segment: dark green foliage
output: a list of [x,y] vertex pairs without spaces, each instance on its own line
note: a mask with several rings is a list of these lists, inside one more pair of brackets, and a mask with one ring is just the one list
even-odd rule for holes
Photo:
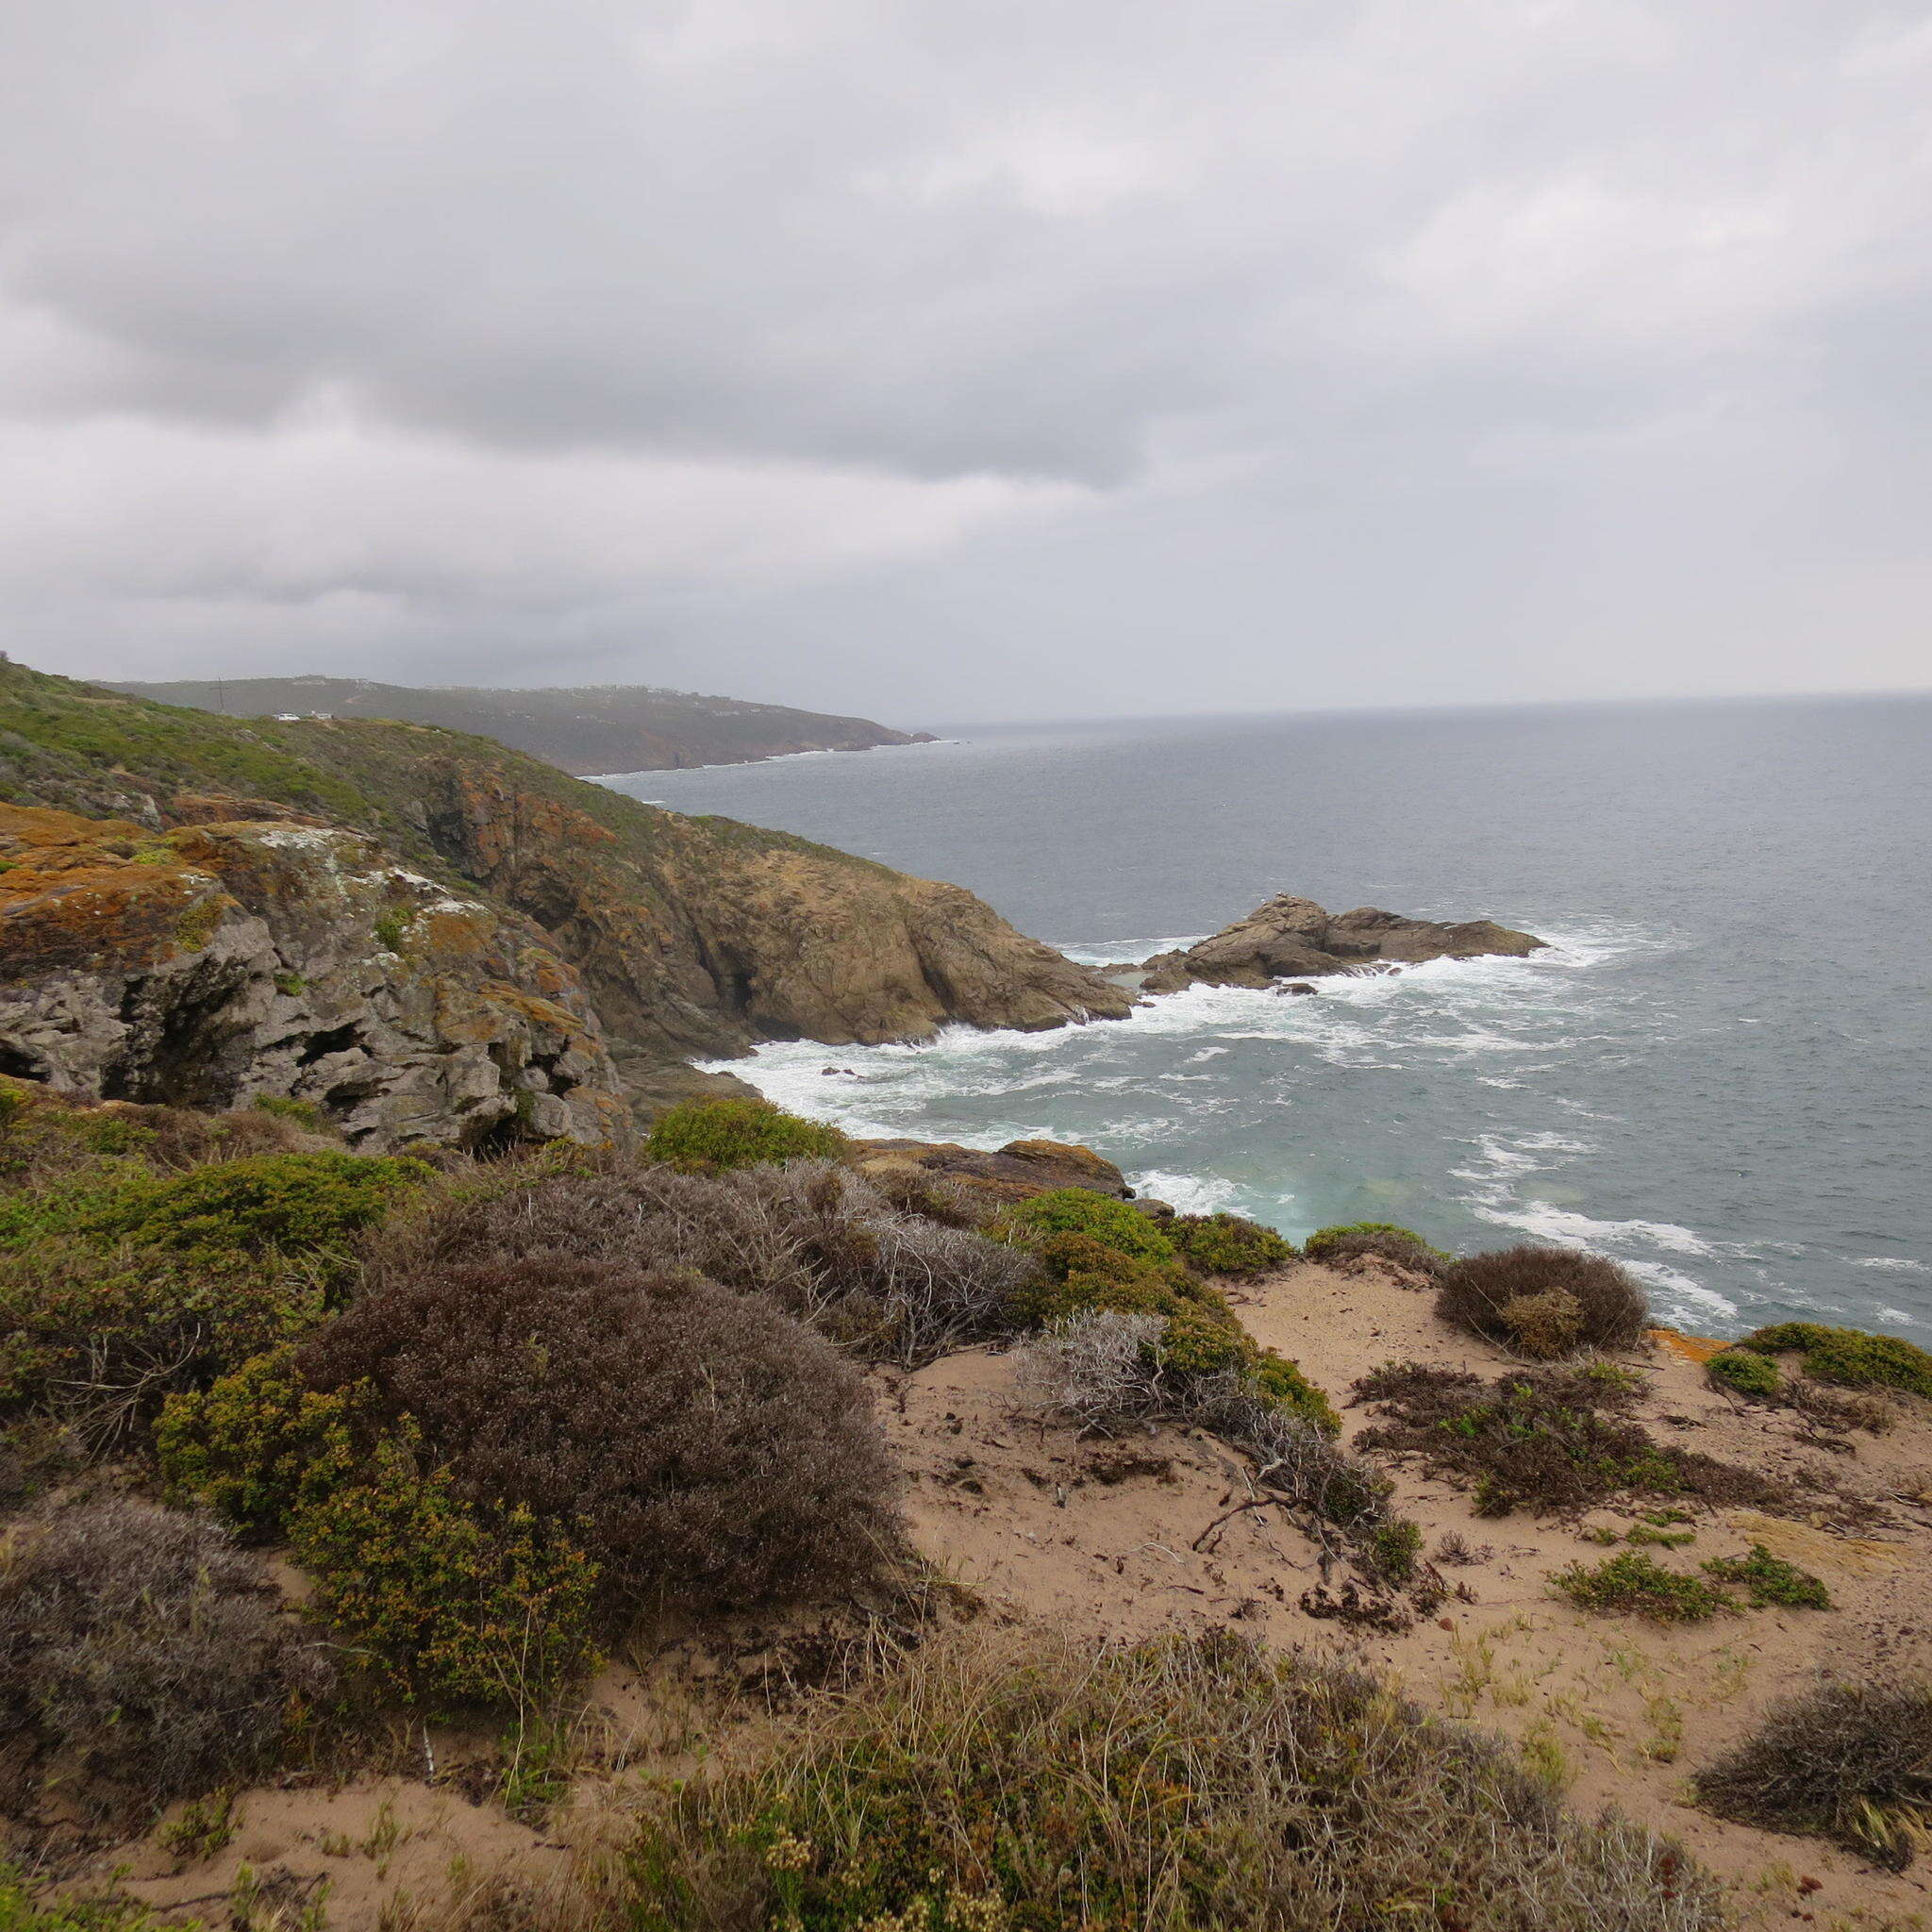
[[1303,1252],[1308,1259],[1332,1264],[1358,1257],[1379,1257],[1409,1271],[1437,1277],[1452,1257],[1409,1229],[1391,1224],[1365,1223],[1328,1225],[1315,1231],[1303,1244]]
[[1889,1387],[1932,1400],[1932,1354],[1900,1338],[1798,1321],[1764,1327],[1742,1339],[1735,1347],[1765,1355],[1802,1354],[1804,1374],[1814,1380],[1852,1388]]
[[427,1180],[432,1170],[411,1158],[371,1158],[331,1150],[255,1157],[212,1164],[166,1177],[131,1177],[100,1199],[75,1203],[72,1224],[75,1232],[95,1240],[125,1239],[198,1256],[219,1253],[343,1254],[353,1235],[380,1222],[408,1190]]
[[1774,1556],[1761,1544],[1753,1543],[1746,1557],[1707,1561],[1701,1567],[1716,1581],[1743,1587],[1754,1607],[1786,1607],[1827,1609],[1832,1607],[1828,1591],[1820,1578]]
[[1769,1357],[1740,1348],[1731,1348],[1712,1357],[1706,1365],[1707,1373],[1712,1382],[1736,1393],[1766,1400],[1775,1400],[1785,1393],[1784,1379],[1775,1363]]
[[1753,1732],[1696,1775],[1697,1802],[1716,1815],[1769,1830],[1825,1838],[1882,1866],[1902,1871],[1932,1832],[1932,1690],[1921,1684],[1829,1684],[1774,1707]]
[[712,1173],[804,1158],[839,1158],[849,1144],[839,1129],[789,1114],[760,1100],[725,1098],[685,1102],[668,1108],[655,1120],[644,1146],[645,1157],[689,1173]]
[[[263,1094],[257,1097],[251,1104],[258,1109],[274,1117],[291,1122],[308,1132],[320,1135],[333,1132],[333,1124],[315,1103],[291,1097]],[[297,979],[293,991],[302,991],[301,982]]]
[[1293,1256],[1294,1250],[1276,1231],[1232,1213],[1219,1212],[1206,1216],[1177,1216],[1163,1228],[1188,1264],[1207,1275],[1250,1278],[1284,1265]]
[[1170,1263],[1176,1258],[1174,1243],[1157,1224],[1128,1204],[1085,1189],[1067,1188],[1046,1191],[1008,1209],[1002,1221],[1012,1238],[1028,1246],[1058,1234],[1086,1237],[1125,1257],[1156,1263]]
[[304,1707],[327,1691],[332,1680],[321,1646],[301,1637],[284,1618],[260,1565],[212,1522],[123,1498],[69,1508],[29,1531],[0,1578],[0,1736],[30,1768],[17,1796],[31,1803],[43,1774],[58,1774],[99,1816],[156,1807],[258,1770]]
[[691,1274],[644,1274],[613,1262],[532,1257],[432,1268],[368,1292],[298,1351],[300,1372],[318,1391],[342,1393],[367,1384],[366,1413],[391,1428],[420,1429],[425,1472],[448,1469],[452,1496],[477,1508],[528,1507],[542,1524],[562,1524],[599,1570],[599,1603],[613,1620],[663,1606],[697,1609],[820,1595],[868,1580],[897,1552],[896,1479],[861,1376],[817,1337],[758,1297],[737,1295]]
[[1422,1551],[1423,1534],[1419,1525],[1407,1518],[1390,1518],[1380,1523],[1368,1540],[1366,1553],[1372,1571],[1381,1578],[1394,1584],[1407,1583],[1413,1575]]
[[286,1345],[252,1358],[202,1391],[175,1394],[168,1399],[155,1433],[161,1471],[172,1491],[205,1502],[240,1528],[262,1537],[280,1536],[302,1505],[321,1500],[344,1480],[355,1460],[351,1436],[354,1393],[321,1392],[311,1389],[296,1371],[293,1346]]
[[373,1457],[331,1490],[299,1506],[290,1522],[293,1552],[314,1585],[310,1612],[354,1637],[360,1653],[378,1661],[392,1689],[436,1707],[502,1704],[523,1707],[547,1697],[591,1666],[591,1615],[598,1571],[563,1523],[540,1518],[525,1507],[492,1507],[463,1501],[447,1468],[425,1471],[416,1430],[406,1424],[377,1441]]
[[1362,1436],[1359,1446],[1417,1454],[1432,1471],[1473,1489],[1479,1514],[1501,1516],[1518,1507],[1575,1512],[1622,1495],[1695,1496],[1708,1503],[1780,1507],[1790,1499],[1773,1480],[1693,1452],[1664,1450],[1626,1413],[1637,1392],[1631,1377],[1610,1365],[1528,1372],[1486,1384],[1474,1374],[1409,1363],[1387,1365],[1356,1383],[1356,1391],[1388,1417]]
[[[1589,1348],[1622,1349],[1636,1346],[1649,1323],[1648,1299],[1627,1271],[1602,1257],[1574,1250],[1525,1244],[1460,1257],[1444,1271],[1436,1305],[1437,1316],[1452,1324],[1542,1359]],[[1568,1297],[1575,1306],[1556,1322],[1557,1295]]]
[[[1279,1657],[1220,1633],[1100,1652],[1036,1634],[994,1643],[932,1642],[845,1696],[812,1699],[754,1754],[645,1799],[616,1918],[650,1932],[787,1925],[834,1932],[891,1926],[905,1932],[1083,1932],[1239,1927],[1248,1932],[1363,1932],[1406,1919],[1476,1932],[1713,1932],[1724,1921],[1716,1887],[1678,1851],[1614,1820],[1574,1822],[1506,1749],[1424,1716],[1368,1678],[1302,1655]],[[1425,1901],[1425,1914],[1389,1908]]]
[[1575,1564],[1553,1576],[1552,1585],[1579,1607],[1602,1613],[1638,1615],[1656,1622],[1700,1622],[1736,1609],[1727,1592],[1692,1575],[1668,1571],[1643,1553],[1630,1550],[1592,1565]]

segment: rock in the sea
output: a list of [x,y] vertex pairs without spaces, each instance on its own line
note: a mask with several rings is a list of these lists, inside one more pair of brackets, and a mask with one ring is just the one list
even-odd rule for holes
[[900,1139],[856,1142],[854,1159],[860,1172],[876,1174],[910,1169],[959,1181],[1003,1203],[1020,1201],[1052,1189],[1081,1188],[1122,1199],[1133,1196],[1120,1169],[1082,1144],[1035,1140],[1011,1141],[993,1153],[951,1143],[929,1143]]
[[334,1120],[351,1144],[373,1151],[428,1144],[480,1147],[559,1138],[595,1144],[628,1131],[630,1108],[579,977],[533,923],[447,892],[354,831],[286,819],[200,823],[160,833],[143,824],[0,804],[0,1069],[84,1100],[121,1099],[225,1109],[265,1096],[310,1100]]
[[1488,920],[1454,923],[1427,922],[1365,907],[1333,916],[1314,901],[1284,892],[1248,916],[1184,951],[1164,952],[1142,963],[1144,992],[1172,992],[1192,983],[1264,988],[1278,980],[1339,974],[1395,971],[1397,962],[1411,963],[1441,958],[1525,957],[1547,942]]

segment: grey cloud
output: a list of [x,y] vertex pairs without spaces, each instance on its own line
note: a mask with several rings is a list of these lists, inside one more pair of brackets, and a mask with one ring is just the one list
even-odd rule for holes
[[1817,0],[1353,0],[1338,7],[1170,0],[708,0],[647,9],[611,0],[69,0],[0,19],[0,70],[25,82],[0,124],[0,605],[20,642],[100,673],[339,660],[426,675],[633,675],[872,708],[987,709],[972,658],[1010,652],[1028,683],[1004,708],[1317,702],[1837,681],[1832,595],[1871,625],[1855,681],[1919,681],[1910,613],[1928,461],[1892,405],[1923,375],[1932,8]]

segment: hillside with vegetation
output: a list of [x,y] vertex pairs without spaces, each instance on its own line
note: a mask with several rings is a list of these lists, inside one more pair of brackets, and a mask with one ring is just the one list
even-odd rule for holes
[[105,687],[132,696],[242,718],[321,714],[336,718],[377,718],[429,724],[495,740],[580,776],[756,761],[808,751],[851,751],[930,741],[930,734],[901,732],[870,720],[650,687],[618,686],[524,689],[457,687],[411,688],[351,678],[296,677],[112,683]]

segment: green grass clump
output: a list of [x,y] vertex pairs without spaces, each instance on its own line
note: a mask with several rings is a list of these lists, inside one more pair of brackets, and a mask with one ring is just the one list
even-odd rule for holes
[[907,1932],[1184,1932],[1208,1926],[1313,1932],[1424,1921],[1470,1932],[1576,1932],[1614,1924],[1623,1932],[1713,1932],[1723,1922],[1715,1885],[1679,1851],[1614,1818],[1584,1824],[1505,1748],[1427,1717],[1367,1676],[1310,1657],[1275,1655],[1223,1633],[1094,1652],[1046,1633],[929,1642],[845,1696],[810,1696],[757,1747],[710,1776],[656,1788],[623,1862],[623,1922],[659,1932],[757,1925]]
[[1604,1614],[1634,1614],[1657,1622],[1701,1622],[1736,1609],[1726,1591],[1695,1576],[1671,1572],[1641,1552],[1628,1551],[1592,1565],[1577,1563],[1553,1576],[1553,1587],[1580,1607]]
[[153,1907],[126,1894],[106,1890],[54,1896],[38,1890],[15,1868],[0,1864],[0,1932],[154,1932],[165,1924],[168,1932],[201,1932],[205,1922],[199,1918],[160,1920]]
[[1224,1211],[1206,1216],[1177,1216],[1165,1230],[1187,1263],[1205,1274],[1246,1279],[1281,1266],[1294,1256],[1294,1248],[1276,1232],[1251,1220]]
[[1803,1373],[1813,1380],[1852,1388],[1889,1387],[1932,1400],[1932,1354],[1900,1338],[1811,1323],[1796,1322],[1765,1326],[1743,1338],[1735,1347],[1762,1355],[1801,1354]]
[[1709,1560],[1701,1567],[1715,1580],[1743,1587],[1754,1607],[1786,1607],[1828,1609],[1833,1606],[1825,1585],[1817,1576],[1773,1555],[1763,1544],[1753,1544],[1745,1557]]
[[333,1124],[324,1111],[316,1103],[292,1097],[263,1094],[257,1097],[251,1104],[258,1110],[276,1118],[289,1121],[307,1131],[323,1134],[330,1132]]
[[1137,1211],[1131,1205],[1082,1188],[1048,1190],[1008,1209],[1002,1219],[1003,1226],[1024,1245],[1056,1235],[1084,1236],[1125,1257],[1156,1263],[1168,1263],[1177,1259],[1175,1244],[1152,1219]]
[[1740,1394],[1765,1400],[1775,1400],[1784,1393],[1784,1378],[1774,1361],[1768,1356],[1743,1348],[1731,1348],[1712,1357],[1706,1365],[1707,1374],[1712,1383]]
[[840,1158],[850,1143],[837,1128],[793,1116],[760,1100],[742,1098],[684,1101],[665,1110],[654,1123],[644,1146],[645,1157],[689,1173],[713,1173],[804,1158]]
[[1303,1243],[1303,1252],[1309,1260],[1331,1260],[1359,1254],[1376,1255],[1403,1265],[1427,1264],[1431,1270],[1454,1258],[1445,1251],[1432,1245],[1413,1230],[1395,1224],[1365,1222],[1326,1225],[1314,1231]]

